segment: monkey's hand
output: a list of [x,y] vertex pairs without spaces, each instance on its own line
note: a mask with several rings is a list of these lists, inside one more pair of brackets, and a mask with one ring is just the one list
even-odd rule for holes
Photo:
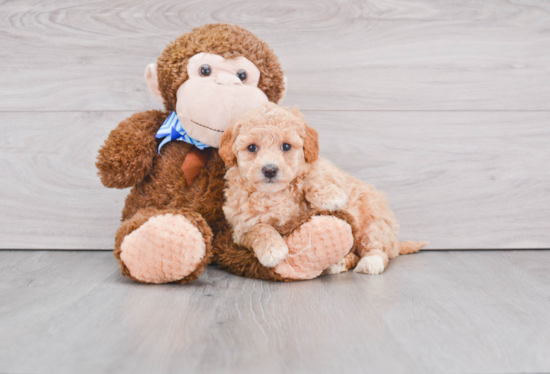
[[155,135],[166,117],[165,113],[157,110],[154,110],[135,114],[121,122],[109,135],[104,145],[100,148],[96,163],[101,181],[106,187],[115,188],[126,188],[131,187],[140,182],[150,171],[157,148]]
[[344,190],[333,184],[330,184],[319,188],[311,189],[306,194],[306,200],[312,204],[314,208],[317,208],[323,210],[335,211],[343,209],[346,205],[348,201],[348,196]]
[[255,224],[243,237],[243,243],[246,247],[251,248],[262,265],[269,268],[274,267],[286,258],[289,252],[288,246],[282,237],[272,226],[264,224]]

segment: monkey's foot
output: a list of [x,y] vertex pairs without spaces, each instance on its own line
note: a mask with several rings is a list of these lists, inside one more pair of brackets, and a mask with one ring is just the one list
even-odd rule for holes
[[314,216],[307,222],[301,226],[285,239],[289,249],[289,253],[286,258],[279,264],[274,269],[277,274],[288,279],[312,279],[322,274],[324,270],[337,263],[345,257],[351,251],[354,241],[351,226],[346,222],[338,218],[331,216]]
[[131,278],[146,283],[165,283],[179,281],[183,283],[195,279],[205,266],[207,247],[204,237],[197,227],[181,214],[163,214],[150,217],[146,222],[125,237],[120,247],[120,259],[123,265],[123,272],[127,269]]

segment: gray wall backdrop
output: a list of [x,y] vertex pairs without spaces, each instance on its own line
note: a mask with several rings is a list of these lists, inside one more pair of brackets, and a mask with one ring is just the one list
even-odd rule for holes
[[297,105],[320,134],[322,155],[357,177],[385,191],[401,224],[401,239],[428,240],[432,249],[549,248],[550,240],[550,2],[543,0],[505,1],[439,1],[417,0],[385,1],[239,1],[229,0],[201,1],[150,0],[137,2],[112,0],[38,2],[27,0],[0,2],[0,249],[112,249],[126,192],[104,188],[97,177],[94,162],[98,148],[117,123],[137,111],[161,107],[147,91],[142,72],[176,36],[204,23],[227,22],[245,26],[265,40],[277,51],[290,85],[285,105]]

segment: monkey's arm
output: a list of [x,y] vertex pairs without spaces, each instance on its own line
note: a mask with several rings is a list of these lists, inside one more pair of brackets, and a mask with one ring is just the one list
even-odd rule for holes
[[126,188],[131,187],[140,182],[150,171],[157,148],[155,135],[167,116],[164,112],[155,110],[137,113],[121,122],[109,135],[104,145],[100,148],[96,163],[101,181],[106,187],[115,188]]

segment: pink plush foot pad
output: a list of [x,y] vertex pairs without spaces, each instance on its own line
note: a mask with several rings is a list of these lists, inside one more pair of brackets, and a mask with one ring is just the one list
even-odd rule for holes
[[275,267],[275,272],[284,277],[290,279],[311,279],[317,277],[327,268],[343,259],[349,252],[353,245],[353,237],[350,225],[344,221],[335,217],[329,216],[315,216],[285,239],[289,248],[289,253],[284,261]]
[[132,276],[140,281],[150,283],[165,283],[180,280],[193,272],[201,262],[206,252],[206,245],[200,231],[182,215],[166,214],[152,217],[144,224],[124,238],[121,247],[120,257]]

